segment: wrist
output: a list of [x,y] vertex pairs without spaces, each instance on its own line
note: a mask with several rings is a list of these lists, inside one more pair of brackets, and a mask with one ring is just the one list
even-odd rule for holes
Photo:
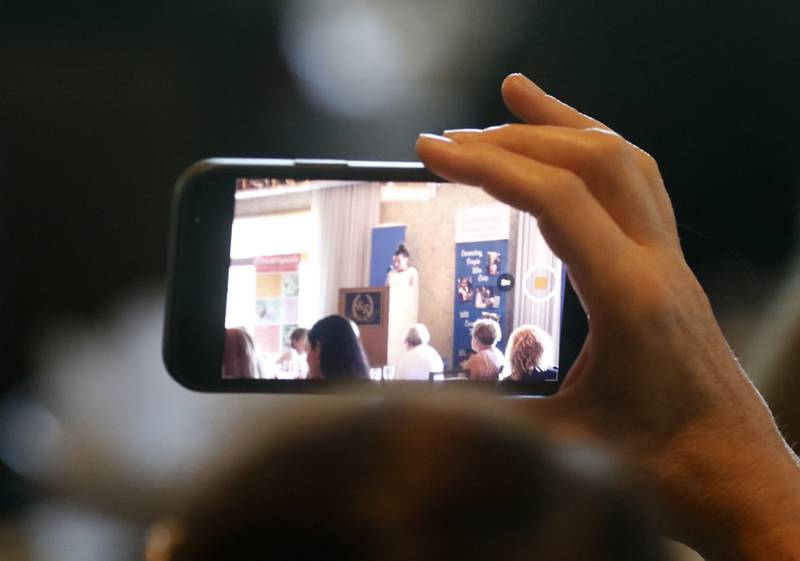
[[[800,559],[800,468],[797,458],[785,444],[776,429],[755,432],[732,430],[729,426],[723,435],[713,428],[706,434],[689,438],[680,445],[683,449],[678,455],[672,450],[672,461],[681,456],[680,469],[667,469],[667,491],[671,497],[682,496],[682,505],[673,504],[673,527],[677,536],[709,560],[721,559],[746,561],[769,559]],[[685,492],[675,494],[680,484]]]
[[781,462],[776,462],[767,469],[760,469],[761,473],[757,473],[757,468],[751,469],[751,478],[757,478],[758,484],[753,486],[748,502],[750,508],[739,517],[733,554],[738,554],[739,558],[744,560],[765,559],[800,559],[800,468],[797,463],[797,458],[787,449],[779,451]]

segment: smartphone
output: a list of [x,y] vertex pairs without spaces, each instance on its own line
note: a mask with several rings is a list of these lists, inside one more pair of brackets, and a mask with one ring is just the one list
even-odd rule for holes
[[559,388],[584,339],[587,326],[563,263],[555,256],[540,233],[534,217],[494,199],[480,188],[445,182],[416,162],[394,162],[224,158],[200,161],[187,169],[177,181],[173,209],[163,353],[167,370],[180,384],[195,390],[287,393],[347,391],[354,385],[383,392],[412,385],[437,391],[466,385],[510,395],[531,396],[550,395]]

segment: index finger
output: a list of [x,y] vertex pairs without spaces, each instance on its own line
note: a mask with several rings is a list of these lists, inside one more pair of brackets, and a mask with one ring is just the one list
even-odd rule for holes
[[[458,143],[446,138],[423,134],[417,141],[417,153],[428,168],[441,177],[457,183],[479,186],[498,199],[518,209],[529,212],[536,217],[541,232],[550,247],[570,269],[577,286],[591,282],[598,286],[610,261],[621,258],[632,242],[602,206],[591,194],[583,181],[575,174],[565,169],[544,164],[490,143]],[[592,307],[593,292],[585,294],[587,306]]]
[[571,128],[600,128],[609,131],[613,130],[599,121],[580,112],[543,91],[540,87],[522,74],[510,74],[502,84],[501,90],[504,101],[509,110],[518,118],[527,124],[552,125]]

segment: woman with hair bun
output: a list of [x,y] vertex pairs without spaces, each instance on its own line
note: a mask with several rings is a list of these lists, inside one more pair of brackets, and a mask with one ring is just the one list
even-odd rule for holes
[[393,255],[393,263],[392,267],[387,274],[385,284],[387,286],[417,286],[419,282],[417,269],[409,265],[409,261],[410,255],[405,245],[401,243]]

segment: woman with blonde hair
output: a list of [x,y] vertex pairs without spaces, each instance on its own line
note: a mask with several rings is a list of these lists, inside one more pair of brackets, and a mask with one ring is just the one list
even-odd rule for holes
[[557,374],[557,369],[553,367],[553,351],[554,344],[552,338],[547,331],[538,326],[528,324],[517,327],[510,335],[506,350],[506,360],[510,370],[503,380],[518,381],[528,381],[546,379],[550,379]]

